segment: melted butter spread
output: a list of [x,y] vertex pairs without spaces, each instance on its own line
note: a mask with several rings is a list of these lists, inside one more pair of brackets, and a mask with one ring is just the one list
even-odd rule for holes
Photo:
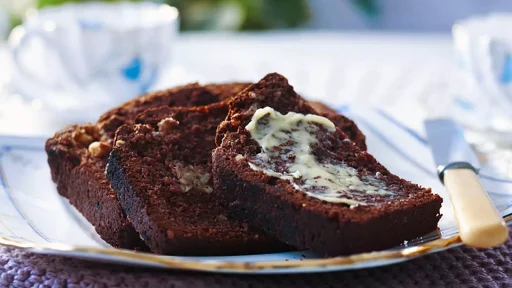
[[367,175],[360,177],[355,169],[335,160],[319,163],[312,153],[312,146],[322,140],[318,138],[320,128],[332,133],[336,130],[334,124],[326,118],[316,115],[307,115],[291,112],[284,115],[270,107],[266,107],[256,110],[251,121],[245,128],[250,132],[252,137],[261,146],[261,152],[254,156],[247,158],[251,169],[261,171],[268,175],[282,179],[289,180],[296,189],[318,199],[334,203],[343,203],[351,206],[366,205],[365,200],[371,195],[385,196],[394,194],[386,189],[385,183],[379,180],[379,172],[374,176]]

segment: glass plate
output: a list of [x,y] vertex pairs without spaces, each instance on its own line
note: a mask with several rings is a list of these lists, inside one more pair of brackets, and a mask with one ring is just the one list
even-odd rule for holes
[[[357,254],[344,257],[321,258],[308,251],[297,251],[282,253],[216,257],[185,257],[163,256],[126,250],[113,249],[98,236],[91,225],[63,198],[58,195],[51,179],[44,149],[45,139],[0,136],[0,244],[29,250],[36,253],[62,255],[99,261],[151,267],[205,271],[224,273],[251,273],[255,274],[320,272],[367,268],[392,264],[405,261],[412,258],[450,248],[460,244],[450,203],[443,187],[438,180],[428,144],[422,136],[422,131],[413,130],[409,124],[423,119],[411,119],[405,122],[394,119],[393,115],[380,110],[358,107],[340,107],[341,112],[354,119],[366,135],[369,151],[392,172],[415,183],[430,187],[444,199],[442,210],[443,217],[439,223],[439,230],[414,240],[388,250]],[[512,223],[512,183],[509,171],[487,161],[481,173],[481,179],[490,196],[507,222]]]

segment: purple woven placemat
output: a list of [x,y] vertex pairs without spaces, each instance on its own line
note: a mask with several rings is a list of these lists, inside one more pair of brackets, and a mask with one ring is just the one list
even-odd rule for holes
[[402,287],[512,287],[512,241],[495,249],[482,250],[461,247],[422,257],[401,264],[371,269],[331,273],[287,275],[253,275],[247,276],[146,269],[96,263],[62,257],[38,255],[19,250],[0,247],[0,287],[177,287],[295,287],[377,287],[381,286]]

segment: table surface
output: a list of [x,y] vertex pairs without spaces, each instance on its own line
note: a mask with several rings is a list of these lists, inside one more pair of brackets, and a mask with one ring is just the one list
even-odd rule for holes
[[[193,81],[216,82],[243,80],[255,81],[268,72],[281,72],[301,94],[335,105],[354,103],[385,108],[405,117],[409,115],[421,116],[446,113],[455,90],[451,81],[456,68],[449,35],[415,35],[328,33],[279,33],[265,34],[184,34],[176,45],[172,64],[155,89]],[[78,260],[32,254],[14,249],[0,248],[0,286],[29,287],[39,284],[45,287],[61,287],[77,285],[96,287],[188,287],[240,287],[263,286],[329,287],[341,285],[362,286],[472,286],[505,287],[512,284],[512,243],[494,249],[482,250],[460,247],[393,266],[358,271],[312,275],[260,276],[236,276],[138,269],[118,266],[96,264]],[[45,104],[38,100],[31,100],[9,93],[9,53],[3,45],[0,49],[0,67],[4,67],[0,74],[0,105],[0,134],[31,135],[48,135],[72,120],[57,121],[45,112]]]
[[175,288],[186,287],[310,287],[318,288],[327,287],[512,287],[512,242],[494,249],[478,250],[466,247],[458,247],[446,251],[428,255],[399,264],[377,268],[340,272],[312,274],[278,275],[234,275],[146,269],[103,264],[52,256],[37,255],[17,250],[0,247],[0,287],[171,287]]

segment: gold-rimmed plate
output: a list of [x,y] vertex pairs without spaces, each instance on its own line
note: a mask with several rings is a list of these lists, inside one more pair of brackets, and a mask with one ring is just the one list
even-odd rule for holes
[[[58,195],[52,182],[47,164],[43,138],[27,138],[0,136],[0,244],[32,251],[36,253],[62,255],[98,261],[142,266],[229,273],[301,273],[334,271],[367,268],[392,264],[405,261],[412,258],[454,247],[460,244],[449,200],[435,174],[435,167],[427,144],[422,136],[422,131],[415,131],[382,111],[352,107],[344,107],[343,112],[356,121],[367,136],[369,151],[391,171],[406,179],[430,187],[444,198],[442,211],[443,216],[439,224],[439,229],[427,235],[388,250],[330,258],[321,258],[308,251],[295,251],[283,253],[214,257],[186,257],[164,256],[112,248],[95,233],[93,227],[63,198]],[[481,174],[483,183],[498,209],[508,222],[512,222],[512,182],[506,169],[487,163]]]

